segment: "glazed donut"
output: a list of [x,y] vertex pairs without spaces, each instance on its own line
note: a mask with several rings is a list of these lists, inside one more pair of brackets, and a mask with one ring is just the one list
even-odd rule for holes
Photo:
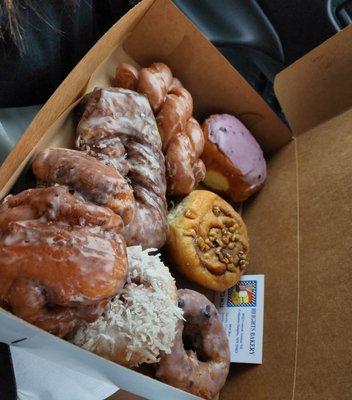
[[96,226],[100,227],[104,230],[113,232],[117,234],[121,232],[123,228],[123,222],[121,217],[108,208],[98,206],[94,204],[83,201],[70,193],[68,188],[63,186],[51,186],[53,187],[28,189],[16,195],[10,195],[5,198],[0,206],[0,238],[5,233],[12,222],[39,219],[49,221],[59,221],[68,223],[69,225],[90,226]]
[[249,262],[249,242],[246,227],[240,215],[233,209],[231,205],[214,193],[203,190],[195,190],[180,202],[168,215],[169,227],[169,235],[167,244],[168,254],[173,265],[187,278],[204,287],[217,291],[223,291],[235,285],[246,269]]
[[102,314],[106,305],[106,300],[100,303],[88,305],[72,306],[53,305],[42,285],[35,279],[24,277],[19,277],[14,279],[7,294],[6,303],[0,303],[3,308],[8,308],[12,313],[26,321],[35,325],[40,328],[60,337],[64,336],[76,326],[80,320],[93,321]]
[[150,250],[144,250],[139,246],[127,248],[129,264],[129,279],[119,297],[112,300],[104,314],[93,324],[82,324],[70,339],[73,343],[115,362],[126,366],[133,367],[143,363],[154,363],[158,361],[161,353],[170,353],[175,338],[177,323],[182,317],[182,310],[177,307],[177,295],[175,283],[168,269],[160,260],[158,255],[149,255]]
[[[187,195],[205,176],[205,166],[199,158],[203,151],[204,145],[203,133],[196,119],[191,118],[193,109],[193,103],[191,95],[177,78],[173,77],[171,71],[164,63],[154,63],[148,68],[142,68],[137,75],[135,68],[126,64],[122,64],[117,67],[115,79],[116,85],[123,88],[131,88],[131,81],[134,81],[133,88],[147,96],[156,116],[159,130],[162,138],[163,150],[166,160],[166,176],[168,184],[167,189],[170,196]],[[193,137],[189,136],[192,131],[197,133]],[[135,80],[137,76],[138,81],[136,86]]]
[[71,226],[63,222],[48,222],[40,220],[27,220],[25,221],[10,222],[0,241],[0,306],[33,324],[58,336],[64,336],[77,325],[80,320],[93,321],[102,313],[108,300],[118,292],[126,281],[127,265],[124,241],[117,235],[111,238],[101,232],[100,228],[81,226]]
[[163,354],[156,370],[156,377],[166,383],[206,399],[212,399],[221,389],[225,383],[229,371],[230,361],[230,353],[228,340],[216,308],[204,295],[191,290],[183,289],[178,291],[178,305],[183,309],[185,322],[180,320],[171,354]]
[[122,218],[109,209],[89,203],[70,193],[68,187],[58,186],[29,189],[18,194],[7,196],[0,205],[0,306],[10,311],[29,322],[56,335],[63,336],[75,327],[80,320],[93,321],[102,313],[108,300],[120,290],[125,282],[127,271],[127,256],[125,250],[125,244],[120,234],[123,228]]
[[[88,149],[99,154],[102,146],[106,155],[114,151],[116,145],[119,149],[123,148],[123,155],[128,166],[123,170],[132,187],[137,206],[134,218],[124,230],[124,235],[128,246],[141,244],[145,248],[161,248],[166,241],[167,227],[166,215],[167,211],[166,196],[165,163],[161,148],[161,142],[153,113],[146,97],[130,90],[111,88],[106,89],[96,89],[85,97],[85,110],[77,128],[77,146],[81,149]],[[110,163],[117,168],[121,164],[113,157]]]
[[46,149],[38,153],[34,159],[32,165],[33,171],[40,184],[48,185],[59,184],[66,185],[78,192],[86,199],[92,202],[109,208],[121,216],[126,225],[133,219],[135,212],[135,203],[132,189],[124,178],[116,169],[101,162],[79,151],[60,148]]

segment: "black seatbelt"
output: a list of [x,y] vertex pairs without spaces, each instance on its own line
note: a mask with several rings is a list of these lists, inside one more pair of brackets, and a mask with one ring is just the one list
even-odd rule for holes
[[17,400],[17,390],[15,377],[10,349],[10,348],[7,344],[0,342],[0,400]]

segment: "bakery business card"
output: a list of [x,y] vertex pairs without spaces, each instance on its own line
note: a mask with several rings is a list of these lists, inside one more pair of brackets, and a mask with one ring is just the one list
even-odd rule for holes
[[262,364],[263,330],[264,296],[264,275],[244,275],[238,283],[233,287],[222,293],[218,293],[214,303],[218,308],[221,319],[227,333],[229,340],[231,355],[231,362],[240,363]]

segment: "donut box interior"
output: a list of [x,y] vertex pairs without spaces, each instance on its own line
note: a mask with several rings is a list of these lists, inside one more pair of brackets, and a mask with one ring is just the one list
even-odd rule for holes
[[[219,397],[224,400],[236,398],[257,399],[352,399],[352,345],[350,331],[352,324],[351,228],[352,106],[352,27],[345,29],[278,75],[275,84],[276,93],[294,134],[281,122],[257,94],[185,16],[168,0],[144,0],[111,28],[80,62],[44,106],[0,169],[0,197],[31,185],[30,160],[38,150],[48,147],[74,147],[75,125],[72,109],[82,95],[97,86],[110,86],[116,63],[126,61],[143,67],[156,60],[167,63],[193,96],[196,116],[201,122],[208,115],[220,112],[232,113],[242,120],[252,132],[266,153],[268,161],[268,179],[263,189],[243,205],[243,216],[248,228],[251,245],[251,262],[247,273],[265,273],[264,364],[256,366],[232,364],[228,380]],[[60,368],[78,371],[94,380],[110,382],[127,392],[119,391],[113,398],[123,398],[176,399],[196,398],[142,374],[114,364],[26,323],[5,311],[0,311],[0,340],[52,361]]]

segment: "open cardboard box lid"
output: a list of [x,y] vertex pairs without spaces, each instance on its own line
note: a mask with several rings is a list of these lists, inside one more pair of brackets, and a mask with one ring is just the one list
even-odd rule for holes
[[[234,398],[286,400],[297,399],[352,399],[352,319],[351,306],[352,302],[351,238],[352,96],[352,45],[352,27],[347,28],[280,74],[275,85],[277,95],[296,137],[293,141],[288,130],[247,83],[169,0],[144,0],[109,30],[75,68],[44,106],[0,169],[0,197],[9,192],[34,153],[40,148],[51,144],[46,134],[50,126],[82,95],[93,72],[121,43],[124,52],[140,65],[147,65],[154,60],[166,61],[194,96],[197,117],[201,119],[210,113],[229,112],[238,116],[250,129],[270,157],[268,165],[268,180],[262,191],[245,204],[243,215],[248,227],[251,240],[251,258],[250,273],[266,274],[263,366],[232,365],[227,383],[220,395],[220,399],[229,400]],[[95,379],[105,379],[128,391],[150,399],[189,399],[194,397],[87,352],[30,325],[5,312],[0,312],[0,340],[54,361],[61,367],[77,370]],[[60,140],[59,131],[54,140],[56,145]],[[112,63],[108,69],[112,73]]]

